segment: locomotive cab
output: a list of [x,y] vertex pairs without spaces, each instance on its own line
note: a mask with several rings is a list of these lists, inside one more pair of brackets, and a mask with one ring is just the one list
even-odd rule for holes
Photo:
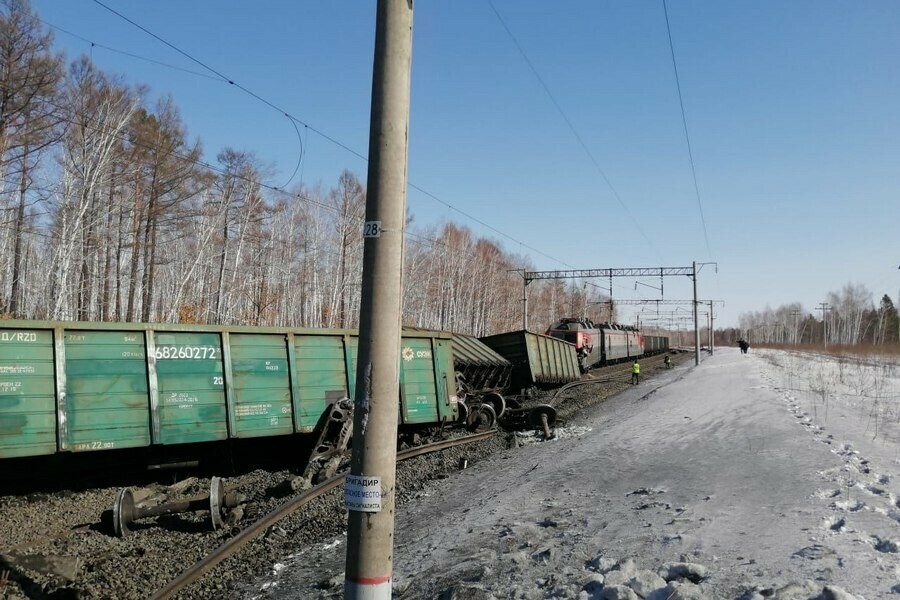
[[564,340],[575,345],[580,369],[585,372],[601,361],[601,331],[590,319],[564,318],[554,324],[547,330],[546,335]]

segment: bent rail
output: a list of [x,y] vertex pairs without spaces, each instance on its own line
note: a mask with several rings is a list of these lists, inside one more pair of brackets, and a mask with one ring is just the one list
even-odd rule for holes
[[[266,515],[217,548],[210,554],[200,561],[184,571],[179,576],[153,595],[150,600],[167,600],[198,579],[215,566],[238,551],[270,527],[310,502],[337,487],[344,478],[344,473],[335,476],[291,499]],[[397,462],[407,460],[418,456],[488,439],[495,434],[496,430],[486,432],[455,439],[438,442],[403,451],[397,454]]]

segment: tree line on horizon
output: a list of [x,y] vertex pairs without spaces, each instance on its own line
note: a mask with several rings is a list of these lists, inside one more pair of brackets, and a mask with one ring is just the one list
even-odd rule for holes
[[900,320],[897,308],[890,296],[885,293],[876,305],[872,293],[864,285],[848,283],[839,290],[830,292],[826,296],[827,309],[818,315],[806,309],[799,303],[792,303],[759,311],[744,313],[739,317],[739,327],[716,331],[724,343],[734,344],[740,337],[757,344],[860,346],[886,346],[900,344]]
[[[53,46],[53,38],[27,0],[0,0],[0,159],[0,314],[6,318],[96,321],[134,321],[357,328],[361,287],[365,186],[351,170],[344,171],[333,185],[296,185],[286,193],[265,185],[273,170],[251,152],[223,147],[207,165],[201,141],[190,137],[173,97],[153,98],[147,86],[126,84],[124,79],[97,68],[84,54],[68,62]],[[452,221],[432,226],[417,226],[409,216],[404,261],[404,324],[481,335],[522,328],[522,278],[514,271],[533,268],[528,258],[505,251],[502,245]],[[609,298],[595,290],[560,281],[535,281],[528,286],[529,323],[539,331],[560,317],[591,315],[597,320],[614,320],[615,306],[600,304]]]

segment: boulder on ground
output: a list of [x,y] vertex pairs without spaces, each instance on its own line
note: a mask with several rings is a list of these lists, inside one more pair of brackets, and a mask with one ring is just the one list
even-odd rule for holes
[[598,600],[640,600],[639,596],[629,587],[622,585],[608,585],[601,591],[599,595],[595,596]]
[[619,561],[610,569],[604,573],[605,579],[605,584],[608,586],[626,585],[638,572],[637,565],[633,559],[629,558]]
[[618,563],[616,559],[605,557],[598,555],[587,564],[588,568],[595,570],[601,573],[605,573],[613,569]]
[[583,582],[582,591],[586,592],[590,597],[594,597],[602,591],[605,583],[605,579],[604,575],[597,573],[590,575],[588,579]]
[[641,598],[648,598],[653,592],[666,586],[666,581],[656,574],[648,570],[640,570],[625,584],[630,588]]
[[496,598],[490,591],[479,585],[475,584],[459,584],[445,590],[439,597],[440,600],[496,600]]
[[792,582],[777,589],[771,597],[774,600],[806,600],[819,596],[820,587],[810,580],[803,582]]
[[856,597],[837,586],[825,585],[821,596],[823,600],[856,600]]
[[684,562],[678,562],[676,563],[667,563],[660,568],[657,572],[659,576],[669,582],[681,579],[687,580],[693,583],[700,583],[707,575],[707,570],[705,566],[696,563]]
[[657,590],[648,596],[646,600],[708,600],[702,589],[697,585],[687,582],[672,581],[664,588]]

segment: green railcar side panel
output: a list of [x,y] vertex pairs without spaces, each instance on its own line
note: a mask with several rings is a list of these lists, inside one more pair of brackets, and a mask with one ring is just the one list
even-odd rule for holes
[[437,412],[440,420],[456,421],[458,408],[458,400],[455,387],[454,352],[454,344],[452,340],[434,339],[434,365],[438,391]]
[[6,458],[52,454],[57,450],[56,429],[56,409],[53,336],[50,330],[21,330],[0,328],[0,458]]
[[575,345],[560,339],[522,330],[479,338],[485,344],[512,363],[511,385],[514,390],[529,387],[535,384],[545,385],[566,383],[577,380],[580,376]]
[[224,385],[224,372],[220,335],[216,333],[155,332],[155,359],[159,400],[159,412],[160,434],[158,442],[162,444],[176,444],[220,440],[227,439],[226,405]]
[[299,395],[299,405],[298,432],[312,432],[327,406],[348,396],[347,369],[344,341],[344,337],[340,335],[296,335],[294,339],[296,363],[295,368],[296,385]]
[[540,350],[538,346],[538,338],[527,334],[523,335],[527,352],[527,367],[533,382],[541,382],[544,380],[542,368],[542,363],[540,357]]
[[431,338],[407,338],[402,338],[401,345],[400,378],[401,402],[401,421],[406,424],[433,422],[438,421],[438,412],[437,408],[438,400],[434,363],[434,352]]
[[554,367],[547,343],[543,338],[535,337],[535,343],[537,350],[537,362],[534,367],[536,373],[540,373],[539,380],[543,382],[547,381],[552,375]]
[[149,411],[149,392],[146,364],[144,333],[139,331],[79,331],[66,331],[64,336],[65,352],[67,434],[69,447],[74,451],[87,451],[146,446],[151,443]]
[[359,350],[359,340],[356,336],[345,338],[346,358],[349,389],[349,398],[355,399],[356,382],[357,374],[357,365]]
[[234,406],[235,428],[232,434],[237,437],[252,437],[291,434],[293,430],[291,407],[291,385],[287,354],[286,335],[275,335],[232,333],[230,337],[232,384],[235,394]]

